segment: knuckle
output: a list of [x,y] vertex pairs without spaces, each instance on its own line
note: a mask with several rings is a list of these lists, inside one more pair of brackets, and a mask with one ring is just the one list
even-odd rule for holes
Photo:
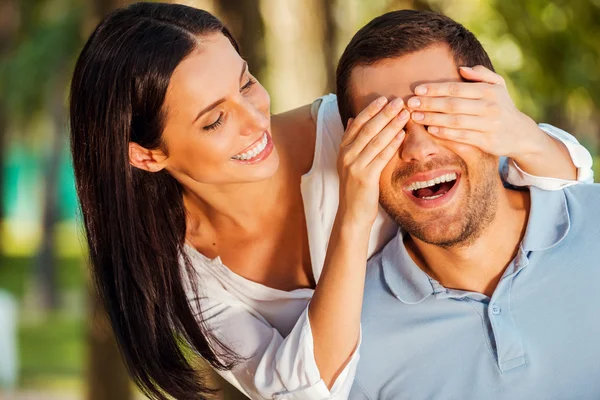
[[373,128],[370,124],[366,124],[368,125],[365,125],[359,134],[361,136],[365,136],[370,137],[374,135],[375,133]]
[[457,139],[462,140],[462,141],[466,140],[467,136],[467,135],[466,131],[462,130],[457,130],[455,133],[456,140]]
[[377,148],[381,146],[382,144],[382,139],[378,137],[377,137],[373,139],[370,144],[371,146],[372,147]]
[[344,154],[341,160],[341,164],[345,167],[348,168],[352,166],[352,158],[348,153]]
[[453,127],[458,127],[462,126],[463,120],[463,116],[461,115],[453,115],[451,116],[450,125]]
[[459,95],[461,91],[460,86],[458,83],[450,83],[448,87],[449,94],[455,96]]
[[348,171],[349,175],[356,178],[359,177],[360,173],[359,175],[360,170],[358,168],[355,164],[352,164],[348,166]]

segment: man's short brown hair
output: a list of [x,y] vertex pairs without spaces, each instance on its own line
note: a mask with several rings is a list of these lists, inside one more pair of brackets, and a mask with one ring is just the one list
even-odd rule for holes
[[351,105],[350,77],[353,69],[359,66],[371,65],[383,60],[399,57],[422,50],[434,44],[443,43],[448,44],[456,62],[457,66],[469,66],[482,65],[493,71],[493,67],[488,55],[476,37],[463,26],[450,18],[440,14],[426,11],[402,10],[387,13],[374,19],[356,33],[342,54],[337,68],[336,79],[336,91],[338,99],[338,105],[343,124],[346,126],[348,119],[354,116]]

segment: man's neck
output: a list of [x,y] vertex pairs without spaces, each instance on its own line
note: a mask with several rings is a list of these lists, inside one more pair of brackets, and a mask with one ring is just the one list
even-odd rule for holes
[[413,260],[427,273],[445,287],[455,289],[481,293],[491,297],[506,268],[514,258],[525,233],[529,212],[530,200],[529,191],[518,191],[503,189],[499,199],[497,212],[492,221],[473,242],[467,245],[444,248],[426,243],[414,237],[408,237],[405,241],[406,247]]

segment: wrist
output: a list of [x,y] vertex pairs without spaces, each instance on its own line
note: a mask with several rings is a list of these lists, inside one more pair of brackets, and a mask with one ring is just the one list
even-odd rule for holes
[[336,215],[335,222],[338,225],[340,232],[346,236],[353,236],[357,238],[369,236],[372,226],[374,222],[374,218],[368,218],[363,214],[354,212],[343,207],[340,207]]
[[513,159],[518,165],[528,164],[537,160],[545,154],[548,153],[548,147],[554,145],[554,140],[540,128],[535,121],[528,116],[521,113],[522,122],[520,131],[520,135],[523,139],[518,149],[518,151],[512,154],[508,154],[507,156]]

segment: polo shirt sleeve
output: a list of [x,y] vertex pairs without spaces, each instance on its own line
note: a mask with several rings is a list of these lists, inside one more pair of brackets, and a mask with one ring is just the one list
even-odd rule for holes
[[502,159],[500,169],[503,179],[507,182],[514,186],[535,186],[545,190],[559,190],[580,183],[593,183],[593,161],[591,155],[588,150],[579,143],[576,138],[565,131],[548,124],[539,124],[540,128],[549,135],[563,143],[568,150],[573,163],[577,169],[577,180],[568,180],[556,178],[535,176],[527,173],[520,168],[514,160],[510,159]]
[[230,371],[216,371],[226,380],[252,399],[299,400],[323,400],[327,399],[342,400],[347,399],[354,379],[359,358],[359,350],[362,333],[354,352],[349,356],[343,369],[330,390],[321,378],[314,356],[314,347],[312,331],[308,316],[308,306],[303,312],[289,335],[285,338],[261,316],[243,303],[226,303],[224,298],[218,299],[211,295],[211,299],[201,299],[202,317],[203,322],[221,342],[243,359]]

